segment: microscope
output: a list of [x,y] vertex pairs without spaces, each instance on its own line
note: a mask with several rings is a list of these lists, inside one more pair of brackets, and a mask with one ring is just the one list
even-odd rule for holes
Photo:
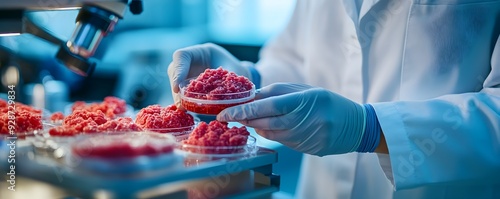
[[[94,70],[96,63],[90,59],[93,56],[101,41],[108,33],[112,32],[119,19],[122,19],[127,8],[129,8],[132,14],[139,14],[143,11],[142,0],[0,0],[0,36],[7,36],[25,33],[32,34],[60,46],[55,57],[70,70],[82,76],[90,76]],[[67,10],[70,9],[80,9],[76,19],[76,26],[71,37],[66,41],[61,40],[42,27],[40,27],[26,16],[25,13],[31,11],[60,10]]]

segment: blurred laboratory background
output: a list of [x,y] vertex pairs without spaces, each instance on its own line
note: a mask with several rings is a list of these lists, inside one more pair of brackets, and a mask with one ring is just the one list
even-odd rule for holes
[[[67,104],[79,100],[89,101],[102,100],[105,96],[114,95],[125,100],[136,109],[153,104],[169,105],[173,103],[167,72],[168,65],[175,50],[184,47],[209,42],[221,45],[241,60],[256,62],[260,48],[284,28],[294,8],[295,0],[143,0],[144,11],[139,15],[134,15],[127,10],[123,20],[119,21],[114,31],[103,39],[94,56],[98,64],[92,76],[86,78],[73,73],[55,59],[58,46],[29,34],[23,34],[18,36],[0,37],[0,72],[2,85],[0,92],[1,98],[6,98],[7,85],[16,85],[16,100],[45,109],[51,112],[62,111]],[[279,163],[275,165],[274,171],[281,176],[281,191],[294,195],[299,170],[301,155],[276,143],[262,139],[262,144],[279,151]],[[63,40],[68,40],[74,29],[77,10],[63,10],[59,11],[37,11],[29,13],[28,17],[40,26],[45,28]]]

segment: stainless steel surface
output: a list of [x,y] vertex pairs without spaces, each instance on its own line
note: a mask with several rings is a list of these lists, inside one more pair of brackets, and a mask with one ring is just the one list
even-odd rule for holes
[[277,162],[277,155],[274,151],[259,147],[255,155],[245,157],[205,161],[193,156],[186,156],[183,164],[169,168],[130,175],[112,175],[82,170],[78,167],[72,167],[62,161],[56,161],[52,158],[36,153],[32,147],[23,147],[17,150],[18,155],[16,166],[17,178],[26,178],[33,182],[57,187],[55,193],[60,194],[61,190],[68,196],[76,196],[86,198],[96,198],[96,194],[105,198],[152,198],[163,197],[188,198],[210,198],[217,197],[240,198],[260,198],[271,197],[272,193],[279,190],[279,176],[273,175],[272,170],[272,165]]

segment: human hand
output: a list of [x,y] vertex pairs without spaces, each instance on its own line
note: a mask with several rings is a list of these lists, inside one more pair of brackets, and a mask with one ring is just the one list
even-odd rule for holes
[[261,89],[257,96],[257,100],[253,102],[225,109],[216,118],[221,121],[236,121],[253,128],[260,135],[268,139],[277,141],[289,147],[305,153],[321,156],[335,154],[341,154],[356,151],[373,151],[378,141],[372,138],[364,140],[367,113],[364,106],[337,94],[324,89],[301,84],[285,84],[281,83],[268,86]]
[[180,108],[180,98],[178,94],[179,90],[179,83],[189,78],[196,77],[206,69],[209,68],[216,68],[221,66],[225,69],[236,73],[236,74],[248,77],[250,76],[248,69],[242,66],[241,62],[222,47],[211,43],[196,45],[176,50],[173,55],[173,59],[168,68],[168,74],[170,81],[171,88],[173,93],[175,104]]

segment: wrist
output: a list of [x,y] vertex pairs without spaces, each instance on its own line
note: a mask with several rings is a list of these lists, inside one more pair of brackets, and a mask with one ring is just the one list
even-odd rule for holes
[[365,116],[365,124],[364,131],[363,135],[361,139],[361,142],[356,151],[357,152],[373,152],[378,148],[381,137],[381,128],[376,115],[375,111],[371,105],[369,104],[364,104],[363,107],[366,113]]
[[380,142],[379,142],[377,147],[374,152],[378,153],[389,154],[389,152],[385,139],[385,135],[384,137],[383,131],[381,131],[380,136]]

